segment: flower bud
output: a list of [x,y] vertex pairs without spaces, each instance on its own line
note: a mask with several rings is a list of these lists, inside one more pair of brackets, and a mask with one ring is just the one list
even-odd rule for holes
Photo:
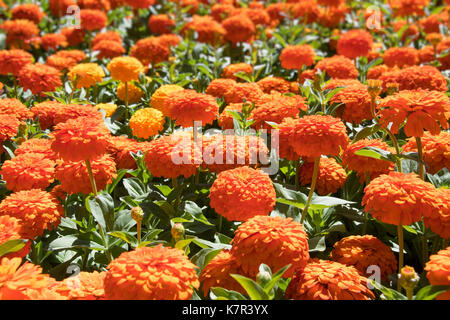
[[176,242],[180,240],[184,237],[185,231],[185,230],[182,224],[180,223],[176,223],[172,226],[171,233],[171,234],[173,238]]
[[136,221],[138,223],[142,221],[144,214],[144,213],[141,207],[137,206],[131,209],[131,213],[132,219]]
[[256,280],[258,284],[264,285],[272,280],[272,276],[268,271],[260,269],[260,270],[258,274],[257,275]]
[[372,99],[374,99],[381,93],[382,89],[382,81],[380,80],[368,80],[368,91]]
[[407,266],[406,266],[401,269],[399,277],[399,282],[402,287],[408,292],[408,291],[412,291],[417,285],[419,280],[419,277],[415,271],[413,267]]
[[399,84],[395,82],[391,82],[386,84],[387,91],[387,95],[392,95],[398,92],[399,92]]

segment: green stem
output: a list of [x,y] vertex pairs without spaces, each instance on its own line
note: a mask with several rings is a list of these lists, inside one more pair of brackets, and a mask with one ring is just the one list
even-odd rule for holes
[[[365,235],[367,231],[367,226],[369,218],[368,216],[368,212],[366,210],[365,212],[365,218],[363,227],[362,231],[362,235]],[[366,187],[368,184],[369,186],[370,180],[370,174],[369,172],[365,172]]]
[[219,215],[219,219],[218,232],[221,233],[222,231],[223,220],[223,216],[221,215]]
[[[400,273],[404,263],[404,257],[403,250],[404,246],[403,229],[402,225],[398,225],[400,226],[397,226],[398,236],[399,253],[398,268],[398,273]],[[401,287],[400,282],[399,280],[397,283],[397,291],[401,291]]]
[[295,166],[295,190],[298,190],[299,188],[299,175],[300,163],[300,159],[296,159],[298,160],[294,160]]
[[300,223],[304,223],[303,222],[308,211],[309,206],[312,199],[312,196],[314,192],[317,180],[319,169],[320,160],[320,156],[318,157],[316,157],[314,163],[314,168],[311,186],[307,201],[304,208],[302,212]]
[[417,146],[419,161],[418,168],[419,166],[419,171],[418,173],[421,179],[424,180],[424,175],[423,156],[423,149],[421,139],[420,137],[415,137],[416,142]]
[[141,231],[142,221],[137,221],[137,239],[139,245],[141,242]]
[[[85,162],[87,169],[93,192],[96,198],[98,194],[95,179],[93,175],[91,164],[89,159],[86,159]],[[107,247],[107,243],[104,231],[102,226],[98,223],[97,223],[99,230],[99,232],[103,241],[105,247]],[[106,254],[109,261],[110,262],[113,260],[110,252],[109,249],[106,249]]]
[[[396,154],[399,155],[401,154],[400,148],[397,140],[395,136],[389,129],[385,128],[385,131],[389,136],[391,140],[396,151]],[[401,158],[397,160],[398,171],[401,172],[402,172]]]

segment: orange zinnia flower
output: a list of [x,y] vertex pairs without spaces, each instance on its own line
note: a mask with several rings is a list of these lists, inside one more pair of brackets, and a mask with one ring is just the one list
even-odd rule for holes
[[165,120],[162,112],[156,109],[152,108],[144,108],[136,111],[130,119],[129,121],[129,125],[132,130],[133,134],[139,138],[147,139],[155,135],[159,132],[163,130]]
[[388,67],[392,67],[397,66],[401,68],[405,66],[409,66],[416,65],[419,61],[418,53],[415,48],[407,47],[393,47],[389,48],[384,52],[383,57],[384,62]]
[[[55,172],[55,177],[61,184],[61,189],[69,194],[81,193],[86,195],[92,192],[92,188],[89,177],[85,161],[66,161],[58,163]],[[116,176],[116,166],[112,157],[106,154],[90,160],[93,176],[96,182],[97,190],[103,190]]]
[[169,58],[170,53],[170,49],[168,43],[161,41],[161,38],[152,36],[146,38],[138,40],[131,48],[130,52],[130,56],[134,57],[145,65],[152,64],[156,64],[165,61]]
[[132,8],[139,9],[145,9],[155,4],[156,1],[154,0],[125,0],[126,4],[130,5]]
[[215,20],[210,16],[204,16],[194,15],[192,20],[185,25],[181,31],[182,36],[186,36],[187,31],[193,34],[194,31],[197,35],[196,40],[203,43],[208,43],[214,45],[221,43],[226,32],[224,28]]
[[383,74],[378,78],[383,81],[383,85],[385,88],[387,83],[399,83],[399,91],[406,90],[414,90],[418,89],[433,90],[445,92],[447,91],[447,82],[443,74],[436,68],[432,66],[410,66],[412,67],[407,67],[400,70],[394,70]]
[[22,19],[26,19],[32,21],[36,24],[39,24],[42,19],[45,15],[45,13],[41,11],[40,7],[38,5],[34,4],[21,4],[11,9],[12,18],[13,20]]
[[195,174],[201,163],[201,152],[197,145],[193,141],[192,133],[180,132],[167,136],[163,136],[150,142],[147,152],[145,156],[145,160],[147,167],[153,176],[168,178],[176,178],[180,176],[187,178]]
[[85,117],[81,117],[68,120],[55,126],[55,130],[51,135],[51,143],[52,150],[60,156],[64,161],[73,161],[90,160],[104,154],[109,143],[110,133],[105,124],[97,119],[93,119]]
[[314,59],[316,56],[314,49],[310,46],[306,44],[302,45],[290,45],[284,48],[281,52],[280,56],[281,66],[286,69],[293,69],[300,70],[304,66],[310,66],[314,64]]
[[52,92],[58,87],[62,85],[61,77],[61,73],[56,69],[52,67],[43,64],[37,63],[35,64],[28,64],[21,69],[18,75],[19,85],[25,89],[23,90],[30,90],[34,94],[39,94],[44,97],[44,92]]
[[387,145],[388,144],[379,139],[375,139],[371,140],[367,139],[363,139],[351,144],[349,144],[342,154],[342,161],[343,165],[349,169],[357,172],[364,177],[365,173],[384,172],[392,171],[394,168],[394,164],[390,161],[379,159],[375,159],[368,157],[363,156],[355,155],[355,153],[365,147],[373,147],[391,152],[395,151]]
[[168,100],[169,95],[173,92],[183,91],[185,89],[184,88],[178,85],[173,85],[169,84],[167,85],[163,85],[157,89],[155,91],[151,97],[150,105],[151,107],[160,111],[165,115],[167,115],[166,108],[166,103]]
[[346,265],[355,267],[362,276],[367,276],[371,274],[368,269],[369,266],[378,266],[381,271],[381,277],[384,281],[388,281],[388,276],[395,273],[397,269],[397,260],[391,249],[377,238],[371,235],[357,236],[349,236],[342,239],[334,244],[332,252],[329,254],[332,260]]
[[260,162],[268,163],[268,153],[269,151],[263,139],[256,136],[240,136],[216,134],[208,137],[204,136],[202,141],[203,147],[203,167],[212,172],[219,172],[243,166],[255,166]]
[[262,128],[269,130],[273,127],[267,123],[267,121],[279,124],[286,118],[298,118],[300,110],[306,111],[308,107],[304,98],[298,95],[292,96],[286,96],[279,94],[273,94],[273,99],[262,103],[252,110],[249,118],[255,120],[255,123],[251,126],[257,129]]
[[51,13],[56,17],[61,17],[67,14],[68,10],[69,7],[73,5],[77,5],[76,1],[72,0],[49,0],[49,8]]
[[438,135],[441,131],[440,124],[444,130],[449,128],[447,120],[450,113],[450,101],[444,92],[423,90],[418,90],[404,90],[394,95],[388,96],[380,101],[378,114],[380,117],[380,124],[385,128],[392,122],[391,130],[394,134],[398,132],[399,126],[406,121],[404,129],[406,135],[410,137],[422,137],[424,134],[424,130],[428,130],[433,135]]
[[436,190],[432,184],[423,181],[419,176],[414,173],[407,174],[396,172],[391,172],[388,174],[383,174],[371,181],[365,188],[362,203],[365,207],[365,211],[371,213],[373,217],[385,223],[396,225],[409,225],[420,220],[422,215],[431,216],[434,212],[439,210],[438,206],[435,202],[435,192]]
[[9,115],[11,115],[15,117],[19,120],[24,120],[32,118],[32,112],[22,103],[17,99],[15,98],[3,98],[5,99],[0,99],[0,114]]
[[243,112],[243,109],[244,103],[234,103],[227,105],[219,116],[218,118],[218,122],[219,126],[223,129],[233,129],[234,127],[234,119],[232,115],[227,111],[232,111]]
[[27,153],[27,154],[20,155],[4,162],[0,171],[0,173],[6,182],[6,186],[8,190],[17,191],[35,189],[46,189],[54,180],[54,172],[55,162],[52,160],[44,158],[44,155]]
[[50,140],[42,138],[31,138],[23,142],[15,149],[14,154],[17,156],[25,154],[38,154],[42,155],[45,159],[56,160],[58,156],[52,151],[51,146]]
[[211,15],[216,21],[221,22],[225,19],[233,15],[233,14],[236,9],[232,4],[230,4],[216,3],[211,6]]
[[244,271],[240,267],[237,262],[235,257],[231,255],[229,250],[222,250],[205,266],[200,275],[199,279],[202,284],[202,289],[205,296],[206,296],[212,287],[219,287],[239,292],[245,295],[245,291],[239,283],[235,279],[231,277],[231,274],[238,274],[243,275]]
[[[144,94],[144,92],[137,86],[132,82],[128,82],[127,87],[127,94],[128,102],[131,103],[136,103],[140,101]],[[126,101],[125,92],[125,84],[126,83],[122,82],[117,86],[116,92],[117,98],[122,101]]]
[[343,122],[338,119],[331,116],[312,115],[294,120],[293,131],[289,141],[295,152],[301,156],[318,158],[322,155],[340,155],[341,149],[345,149],[348,143],[348,137],[346,132],[346,128]]
[[107,12],[111,9],[111,4],[110,6],[109,0],[78,0],[78,5],[83,9],[94,9],[101,10]]
[[430,4],[430,0],[389,0],[388,2],[393,11],[394,16],[406,17],[413,16],[421,16],[425,14],[424,9],[426,7]]
[[104,282],[105,298],[111,300],[129,299],[136,300],[186,300],[190,299],[193,293],[193,288],[197,289],[200,285],[196,272],[196,266],[190,262],[184,251],[178,249],[159,246],[153,247],[142,247],[130,252],[125,252],[111,262],[108,266],[108,271]]
[[[0,245],[1,245],[8,241],[13,240],[21,239],[20,231],[21,229],[21,225],[20,220],[13,217],[6,215],[2,215],[4,216],[0,216]],[[6,255],[4,256],[11,259],[15,257],[24,258],[29,252],[31,248],[31,243],[32,242],[28,241],[23,248],[18,251]]]
[[56,280],[43,273],[42,275],[42,268],[27,262],[21,265],[23,259],[16,257],[10,259],[4,256],[0,261],[0,300],[41,300],[56,299],[61,300],[65,298],[51,290],[56,284]]
[[68,121],[66,120],[75,119],[81,117],[88,117],[94,119],[103,120],[103,116],[101,112],[96,108],[91,105],[69,104],[65,104],[57,107],[56,111],[54,115],[53,121],[55,125],[61,123]]
[[305,267],[303,272],[299,272],[293,277],[286,290],[286,296],[288,299],[301,300],[371,300],[376,299],[374,295],[366,286],[367,279],[359,274],[357,270],[353,267],[342,264],[337,262],[317,259],[312,259]]
[[122,137],[113,137],[116,138],[112,140],[112,145],[113,151],[109,150],[112,154],[115,159],[116,164],[118,169],[136,169],[137,167],[136,160],[131,156],[131,152],[136,154],[139,150],[144,153],[148,150],[149,146],[149,142],[141,142],[121,136]]
[[330,99],[330,103],[340,103],[344,104],[336,109],[336,114],[344,120],[344,121],[358,124],[363,122],[365,120],[371,120],[373,117],[371,111],[371,97],[369,93],[366,85],[359,84],[347,86],[338,92]]
[[64,215],[64,210],[57,199],[47,192],[39,189],[32,189],[13,193],[4,199],[0,204],[0,216],[7,215],[14,217],[20,220],[22,226],[20,232],[21,236],[25,239],[32,239],[43,234],[44,230],[56,228],[59,224],[61,219]]
[[2,143],[8,139],[15,136],[16,135],[19,128],[20,124],[19,120],[15,117],[10,115],[1,115],[0,113],[0,124],[1,122],[0,131],[0,143]]
[[175,25],[175,21],[172,19],[166,14],[159,14],[155,15],[151,15],[148,21],[148,26],[151,32],[155,34],[162,34],[171,33]]
[[70,300],[103,300],[105,295],[104,290],[104,280],[106,276],[107,272],[101,272],[95,271],[93,272],[80,272],[78,275],[64,279],[56,289],[58,293],[66,297]]
[[342,79],[356,79],[358,76],[358,71],[354,65],[353,61],[343,56],[336,55],[330,58],[326,58],[320,61],[315,65],[314,70],[315,74],[319,70],[326,72],[327,76],[331,78]]
[[215,97],[224,97],[225,93],[232,87],[236,84],[236,81],[232,79],[228,79],[218,78],[220,79],[215,79],[211,81],[205,91],[205,93],[211,95]]
[[268,76],[256,82],[260,87],[263,91],[265,93],[269,94],[273,91],[276,91],[282,93],[286,93],[290,92],[294,93],[298,93],[298,84],[296,87],[295,82],[290,82],[282,78],[270,76]]
[[126,51],[121,42],[114,41],[110,40],[102,40],[94,45],[92,48],[93,51],[99,51],[99,54],[97,56],[98,59],[108,58],[112,58],[120,56],[127,52]]
[[75,84],[76,84],[76,88],[88,88],[97,84],[98,83],[102,82],[105,75],[103,70],[98,64],[94,63],[82,63],[77,65],[70,69],[69,73],[67,74],[69,79]]
[[62,28],[60,32],[65,36],[69,46],[75,46],[79,45],[83,43],[85,38],[85,30],[76,28],[77,27],[65,27],[67,28]]
[[33,56],[29,53],[20,49],[14,49],[10,50],[0,50],[0,75],[6,75],[11,74],[17,76],[19,72],[24,66],[33,62]]
[[280,158],[292,161],[297,161],[300,157],[294,150],[289,141],[294,132],[295,120],[294,118],[286,118],[277,126],[279,131],[279,154]]
[[234,63],[236,64],[231,64],[225,67],[222,73],[222,77],[225,78],[236,80],[238,80],[237,76],[235,76],[236,73],[241,72],[246,73],[244,74],[250,75],[253,71],[253,67],[250,65],[246,63]]
[[140,73],[144,71],[144,67],[140,61],[133,57],[115,57],[108,63],[107,68],[110,73],[112,78],[119,81],[126,82],[136,80],[138,80]]
[[436,192],[436,202],[439,204],[440,210],[431,212],[433,215],[424,215],[424,222],[425,226],[431,229],[434,233],[438,234],[441,238],[446,239],[450,239],[450,189],[439,188]]
[[256,216],[241,224],[237,229],[234,237],[231,243],[232,245],[231,254],[236,257],[236,262],[244,270],[245,274],[256,277],[261,263],[266,263],[274,272],[291,263],[291,267],[284,273],[284,277],[291,277],[296,271],[301,272],[309,260],[308,241],[308,236],[304,230],[303,225],[288,218],[265,216]]
[[[336,192],[343,187],[347,178],[347,174],[343,167],[333,158],[320,158],[318,177],[317,178],[316,190],[319,195],[323,195],[332,194]],[[306,162],[300,167],[299,176],[300,184],[303,186],[307,186],[311,184],[313,175],[314,162]]]
[[[450,285],[450,247],[445,248],[447,249],[440,250],[437,254],[430,256],[430,260],[426,264],[425,270],[427,271],[427,277],[431,285]],[[447,291],[437,296],[436,300],[450,300],[450,290]]]
[[370,33],[364,30],[355,30],[351,30],[341,35],[338,40],[337,45],[337,53],[351,59],[355,59],[361,56],[367,56],[372,47],[373,39]]
[[356,85],[361,85],[363,84],[359,81],[355,79],[330,79],[330,80],[326,82],[325,86],[323,88],[324,92],[325,90],[329,90],[331,91],[338,87],[346,87]]
[[167,116],[176,121],[177,125],[180,125],[184,127],[192,127],[194,121],[201,121],[202,125],[210,124],[218,117],[219,107],[214,97],[207,94],[198,93],[194,90],[184,90],[182,91],[177,91],[170,94],[167,99],[165,106],[165,112]]
[[26,42],[39,34],[39,29],[37,25],[33,22],[29,20],[23,19],[17,19],[15,20],[6,20],[0,25],[0,29],[5,30],[7,34],[6,43],[12,47],[13,49],[18,48],[20,49],[25,47]]
[[226,104],[244,102],[244,100],[247,102],[258,102],[264,97],[264,93],[259,86],[255,83],[237,83],[231,87],[225,92],[224,97]]
[[247,42],[251,41],[255,34],[255,26],[251,19],[249,19],[246,15],[240,14],[239,15],[235,15],[227,18],[222,21],[222,25],[226,32],[225,39],[231,42],[235,45],[239,42]]
[[96,35],[92,40],[92,45],[94,46],[98,44],[99,42],[104,41],[112,41],[120,43],[122,43],[122,37],[119,32],[111,30],[109,31],[101,32]]
[[66,47],[68,44],[66,37],[62,34],[50,33],[42,36],[37,39],[36,44],[37,47],[41,47],[46,51],[51,50],[55,50],[59,47]]
[[[450,168],[450,133],[442,131],[439,135],[433,135],[429,132],[425,132],[421,139],[422,145],[423,159],[427,166],[427,171],[431,174],[435,174],[444,168]],[[417,152],[417,144],[415,138],[411,138],[403,147],[403,152]]]
[[105,27],[106,27],[108,20],[107,16],[104,12],[100,10],[90,9],[81,9],[79,15],[80,13],[80,18],[81,28],[84,30],[92,31],[97,30],[99,30]]
[[276,200],[275,190],[269,176],[261,171],[244,166],[219,173],[211,188],[209,197],[210,199],[210,206],[219,214],[223,216],[230,221],[245,221],[257,215],[268,215],[274,207]]

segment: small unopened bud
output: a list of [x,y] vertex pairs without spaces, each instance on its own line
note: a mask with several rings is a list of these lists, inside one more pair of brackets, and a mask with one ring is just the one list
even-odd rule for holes
[[381,93],[382,89],[382,81],[380,80],[368,80],[368,91],[372,99],[374,99]]
[[257,275],[256,280],[258,284],[264,285],[272,280],[272,276],[268,271],[259,269],[261,270],[259,272]]
[[180,240],[184,237],[185,231],[185,230],[182,224],[180,223],[176,223],[172,226],[171,233],[171,234],[173,238],[176,242]]
[[137,206],[131,209],[131,213],[132,219],[136,221],[137,222],[141,222],[143,218],[144,214],[144,213],[141,207]]
[[322,72],[318,71],[314,73],[313,86],[313,88],[317,91],[321,91],[321,73]]
[[426,37],[425,39],[429,42],[435,47],[436,46],[441,42],[443,37],[442,36],[440,33],[429,33]]
[[386,86],[387,91],[387,95],[392,95],[398,92],[399,90],[399,84],[395,82],[390,82],[392,83],[387,83]]
[[413,267],[407,266],[406,266],[401,269],[399,276],[399,280],[398,280],[400,284],[405,290],[407,292],[408,298],[412,297],[412,294],[414,289],[417,285],[419,281],[419,277],[415,271]]
[[168,61],[172,63],[176,61],[176,58],[174,56],[170,56],[172,57],[169,57]]

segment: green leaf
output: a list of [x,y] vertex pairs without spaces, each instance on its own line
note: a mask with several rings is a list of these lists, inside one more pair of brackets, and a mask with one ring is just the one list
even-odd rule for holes
[[48,250],[53,251],[66,249],[83,248],[94,250],[105,250],[105,247],[95,242],[87,240],[81,239],[74,235],[67,235],[56,239],[51,242],[48,247]]
[[153,229],[149,231],[148,231],[142,239],[142,241],[151,241],[157,238],[157,236],[164,230],[160,229]]
[[139,200],[143,200],[148,194],[145,186],[139,179],[135,178],[127,178],[123,180],[124,188],[128,191],[129,195]]
[[235,274],[230,274],[246,291],[251,300],[269,300],[269,296],[268,295],[263,289],[260,285],[251,279],[241,275]]
[[136,246],[137,245],[137,241],[136,237],[135,237],[129,233],[124,231],[114,231],[112,232],[108,232],[108,235],[118,238],[132,245],[132,246]]
[[203,216],[202,210],[195,202],[189,201],[185,201],[184,204],[184,211],[188,213],[196,220],[207,225],[213,226],[215,224],[210,223],[204,215]]
[[1,257],[7,254],[16,252],[22,249],[25,245],[28,240],[24,239],[16,239],[12,240],[9,240],[1,244],[0,245],[0,257]]
[[88,205],[88,209],[92,214],[97,222],[106,230],[112,230],[114,221],[114,201],[109,194],[99,194],[95,197],[91,198],[91,197],[87,198]]
[[309,250],[309,252],[322,252],[326,250],[325,236],[316,236],[318,237],[314,237],[308,240]]
[[368,137],[374,134],[379,131],[381,127],[377,124],[374,125],[369,127],[366,127],[361,130],[357,133],[353,139],[352,143],[354,143],[360,140]]
[[383,300],[407,300],[407,297],[402,294],[399,292],[393,289],[388,288],[377,282],[373,280],[371,280],[371,284],[372,284],[374,288],[378,290],[383,294],[381,298]]
[[223,288],[217,287],[211,287],[210,290],[210,295],[212,300],[248,300],[247,298],[240,293],[235,291],[229,290]]
[[414,300],[434,300],[438,295],[447,291],[450,290],[450,286],[448,285],[436,286],[430,285],[422,288],[418,291],[416,295]]
[[393,163],[391,156],[393,154],[388,151],[372,147],[365,147],[355,152],[355,155],[363,156],[373,158],[380,160],[392,161]]
[[264,287],[265,292],[269,294],[269,293],[282,277],[285,272],[291,267],[291,264],[288,264],[276,272],[276,273],[272,275],[272,277],[271,281],[267,283]]

